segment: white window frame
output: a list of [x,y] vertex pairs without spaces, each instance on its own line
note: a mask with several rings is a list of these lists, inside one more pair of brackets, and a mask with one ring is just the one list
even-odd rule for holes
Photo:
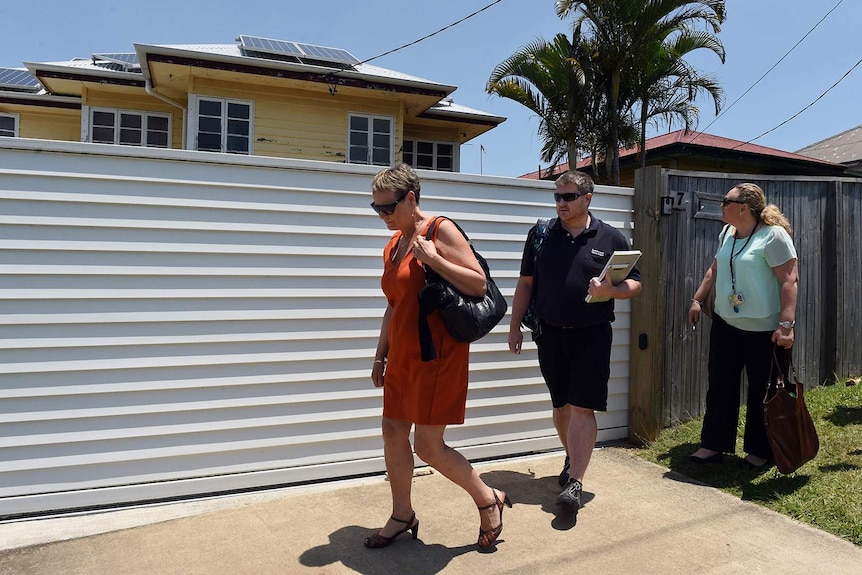
[[[415,169],[431,169],[437,171],[445,171],[454,173],[459,171],[459,151],[460,147],[456,142],[421,139],[411,138],[404,138],[402,145],[402,161],[409,164]],[[424,166],[420,167],[415,164],[419,143],[425,144],[429,144],[433,145],[432,160],[433,167],[429,168]],[[438,165],[438,158],[440,157],[438,150],[438,145],[448,145],[452,147],[451,166],[451,170],[441,170]],[[408,161],[405,155],[406,153],[404,145],[408,142],[412,144],[413,151],[411,153],[412,157],[412,161]]]
[[[384,166],[390,166],[394,163],[395,145],[395,131],[396,125],[395,118],[391,116],[378,115],[358,113],[348,113],[347,130],[347,139],[346,143],[347,147],[346,159],[347,163],[362,164]],[[354,131],[352,128],[353,118],[364,118],[368,120],[369,126],[369,130],[366,134],[371,145],[366,146],[366,162],[353,161],[351,158],[351,135]],[[375,120],[384,120],[389,122],[389,126],[388,157],[386,162],[373,162],[373,125]]]
[[19,133],[20,116],[16,113],[0,113],[0,117],[12,118],[13,122],[13,132],[11,135],[7,134],[0,134],[0,137],[18,137]]
[[[254,155],[254,120],[255,114],[254,101],[190,94],[189,99],[189,109],[187,131],[189,141],[186,144],[186,148],[192,150],[199,150],[198,143],[198,126],[200,103],[206,101],[217,102],[221,103],[220,152],[244,155]],[[228,151],[228,143],[230,119],[227,115],[230,104],[248,106],[249,111],[248,126],[248,150],[244,152]]]
[[[94,129],[93,118],[94,113],[104,113],[113,114],[115,119],[113,129],[113,144],[164,149],[172,149],[173,125],[173,118],[171,114],[138,110],[121,109],[105,107],[82,106],[82,125],[81,142],[93,142],[92,130]],[[137,144],[133,143],[121,142],[121,118],[123,114],[141,117],[141,142]],[[147,143],[148,125],[150,118],[167,119],[167,133],[166,146],[152,146]]]

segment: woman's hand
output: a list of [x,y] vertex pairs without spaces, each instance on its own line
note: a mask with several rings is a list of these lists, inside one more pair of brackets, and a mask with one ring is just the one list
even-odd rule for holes
[[430,265],[439,255],[435,243],[430,240],[426,240],[424,237],[420,236],[414,240],[412,248],[413,254],[414,257],[424,264]]
[[383,387],[384,385],[385,362],[380,360],[375,360],[372,369],[371,378],[375,387]]
[[773,333],[771,341],[781,347],[788,349],[793,346],[795,338],[794,329],[792,328],[778,327]]
[[696,300],[692,300],[688,314],[689,324],[697,324],[700,318],[701,313],[702,309],[700,302]]

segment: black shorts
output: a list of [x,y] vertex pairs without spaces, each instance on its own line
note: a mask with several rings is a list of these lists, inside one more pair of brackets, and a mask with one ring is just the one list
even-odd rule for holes
[[608,383],[610,372],[610,360],[613,332],[610,323],[582,328],[560,328],[544,325],[536,339],[540,369],[550,392],[553,408],[559,408],[568,404],[597,411],[607,411]]

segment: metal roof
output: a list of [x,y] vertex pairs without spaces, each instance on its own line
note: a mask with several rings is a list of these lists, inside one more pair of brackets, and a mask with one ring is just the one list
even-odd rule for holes
[[853,164],[862,161],[862,125],[860,125],[800,149],[796,153],[802,155],[827,161],[843,164]]
[[[826,166],[836,166],[835,162],[745,142],[733,139],[701,132],[685,132],[685,130],[679,130],[651,138],[646,141],[647,159],[650,151],[655,151],[673,146],[691,146],[695,148],[705,148],[715,150],[721,150],[752,154],[774,158],[805,162],[811,164],[818,164]],[[620,149],[620,160],[637,155],[637,147]],[[576,169],[581,169],[592,165],[591,158],[582,158],[577,161]],[[552,174],[557,175],[569,170],[569,163],[564,163],[557,166]],[[527,173],[518,177],[530,179],[539,179],[539,171]],[[541,170],[542,178],[551,175],[545,170]]]

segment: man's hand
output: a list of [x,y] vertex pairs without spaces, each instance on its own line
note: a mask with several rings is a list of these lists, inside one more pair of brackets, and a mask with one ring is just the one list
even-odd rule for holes
[[590,281],[587,293],[593,297],[603,297],[614,298],[614,287],[609,276],[606,276],[601,282],[598,277],[593,277]]
[[514,329],[516,330],[510,330],[508,338],[508,343],[510,352],[514,354],[520,354],[522,346],[523,340],[523,335],[519,328]]

